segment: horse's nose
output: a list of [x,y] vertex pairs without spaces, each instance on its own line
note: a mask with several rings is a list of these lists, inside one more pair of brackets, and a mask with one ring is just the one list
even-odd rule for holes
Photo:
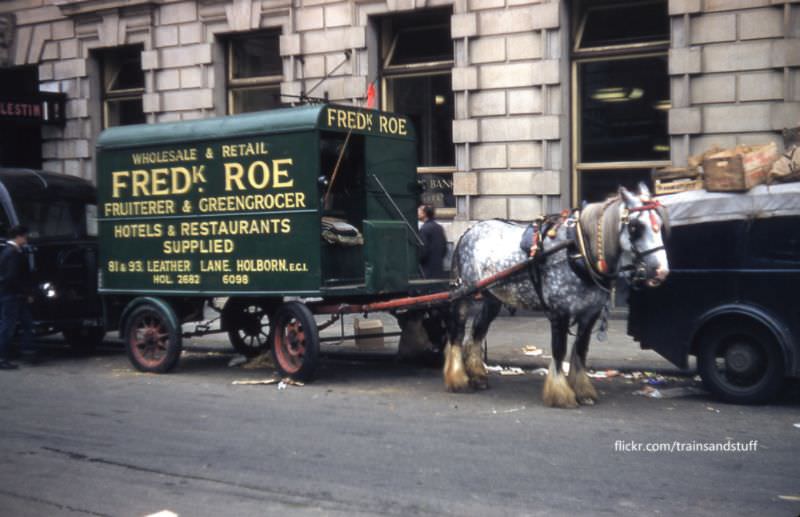
[[668,268],[659,267],[656,271],[656,278],[660,281],[664,281],[667,277],[669,273],[669,269]]

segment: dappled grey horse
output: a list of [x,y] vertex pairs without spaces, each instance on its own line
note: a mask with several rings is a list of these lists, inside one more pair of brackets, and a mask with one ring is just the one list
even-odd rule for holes
[[[543,391],[544,404],[554,407],[576,407],[578,403],[593,404],[598,398],[586,372],[586,357],[593,327],[610,300],[611,283],[620,275],[626,275],[633,285],[655,287],[667,277],[669,268],[662,238],[666,215],[662,206],[651,200],[647,186],[640,184],[638,193],[634,194],[621,187],[618,196],[601,203],[589,204],[582,210],[539,221],[530,227],[500,220],[483,221],[470,228],[459,240],[453,255],[452,277],[458,284],[469,285],[533,257],[532,265],[485,292],[479,301],[466,297],[453,303],[448,323],[448,344],[445,352],[444,383],[451,392],[487,387],[487,372],[481,357],[480,346],[502,305],[544,311],[551,324],[552,358]],[[562,364],[566,353],[568,332],[573,323],[577,325],[568,377],[563,373]],[[473,318],[470,335],[465,336],[467,320]],[[475,303],[482,304],[479,311],[470,310]]]

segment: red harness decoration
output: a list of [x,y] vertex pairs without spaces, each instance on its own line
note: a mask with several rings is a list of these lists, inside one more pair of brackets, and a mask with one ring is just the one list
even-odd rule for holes
[[658,233],[660,230],[660,226],[656,216],[655,212],[658,208],[663,206],[659,201],[655,200],[650,200],[644,201],[643,199],[643,205],[639,207],[636,207],[628,209],[628,212],[639,212],[648,211],[650,220],[651,226],[654,232]]

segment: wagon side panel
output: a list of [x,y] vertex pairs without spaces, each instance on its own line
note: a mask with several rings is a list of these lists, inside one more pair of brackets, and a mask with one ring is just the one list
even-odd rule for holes
[[106,293],[181,295],[289,295],[318,294],[320,285],[318,197],[316,193],[316,172],[319,166],[317,144],[313,131],[214,138],[142,147],[132,138],[129,146],[118,145],[100,150],[98,162],[99,230],[101,270],[99,291]]

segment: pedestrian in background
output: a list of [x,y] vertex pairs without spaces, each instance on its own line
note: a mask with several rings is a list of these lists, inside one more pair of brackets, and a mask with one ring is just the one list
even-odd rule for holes
[[32,318],[30,306],[32,301],[31,273],[27,258],[23,247],[27,245],[28,229],[20,224],[11,228],[9,232],[9,239],[0,254],[0,369],[9,370],[18,367],[9,361],[12,342],[17,325],[21,326],[22,342],[22,350],[30,351],[32,343]]
[[420,236],[424,244],[421,250],[420,263],[425,278],[445,278],[446,276],[443,265],[443,261],[447,253],[447,240],[443,227],[435,221],[435,210],[433,206],[427,205],[421,205],[418,209],[418,219],[422,223],[419,229]]

